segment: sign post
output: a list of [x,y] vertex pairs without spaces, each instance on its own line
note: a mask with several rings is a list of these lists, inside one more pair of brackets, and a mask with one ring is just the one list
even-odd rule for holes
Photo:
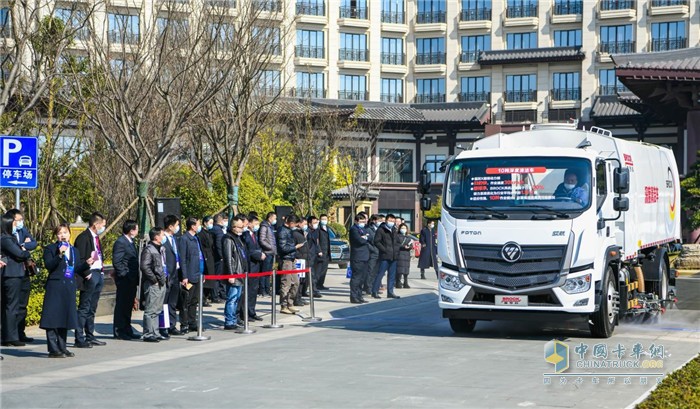
[[16,190],[15,195],[15,206],[18,210],[20,206],[20,189],[36,189],[38,186],[38,139],[35,137],[0,135],[0,188],[13,188]]

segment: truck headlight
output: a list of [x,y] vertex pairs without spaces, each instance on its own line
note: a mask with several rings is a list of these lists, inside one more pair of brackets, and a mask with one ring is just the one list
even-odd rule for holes
[[441,288],[452,291],[458,291],[462,289],[466,284],[462,283],[458,276],[448,274],[440,272],[440,284]]
[[563,286],[561,287],[566,293],[571,294],[576,294],[585,292],[589,290],[591,285],[591,274],[587,274],[579,277],[567,279]]

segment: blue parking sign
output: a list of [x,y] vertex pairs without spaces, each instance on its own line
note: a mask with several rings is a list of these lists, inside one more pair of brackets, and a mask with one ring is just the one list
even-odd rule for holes
[[0,135],[0,188],[29,189],[36,189],[38,186],[38,139],[35,137]]

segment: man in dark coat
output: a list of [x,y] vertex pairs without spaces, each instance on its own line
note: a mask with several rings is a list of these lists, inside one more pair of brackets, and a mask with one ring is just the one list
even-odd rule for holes
[[379,227],[375,236],[374,243],[377,247],[379,251],[379,270],[372,289],[372,298],[380,298],[378,293],[384,273],[388,271],[387,290],[387,298],[401,298],[394,294],[394,289],[396,274],[397,262],[401,245],[395,225],[396,217],[392,214],[386,215],[386,222]]
[[[277,222],[277,215],[273,212],[269,212],[266,216],[265,220],[261,223],[259,232],[258,233],[259,244],[266,256],[265,260],[263,261],[262,268],[262,272],[272,271],[273,267],[273,264],[277,254],[277,247],[275,227]],[[270,276],[260,278],[259,294],[264,295],[271,295],[275,289],[271,289],[270,284]]]
[[368,240],[370,236],[365,230],[367,219],[366,213],[360,212],[355,217],[355,224],[349,229],[350,253],[350,264],[352,272],[350,283],[350,302],[357,304],[365,303],[362,292],[362,286],[365,282],[369,267],[370,249]]
[[378,262],[379,252],[377,248],[374,244],[374,237],[379,226],[383,221],[384,216],[380,214],[375,214],[370,217],[369,225],[364,230],[369,235],[368,244],[370,252],[370,256],[368,264],[368,273],[365,282],[363,286],[364,294],[369,295],[371,294],[372,287],[378,271],[379,264]]
[[[213,236],[213,252],[215,263],[215,269],[214,274],[220,275],[223,274],[223,267],[222,262],[223,258],[222,245],[223,238],[228,228],[229,222],[228,215],[224,212],[214,215],[212,228],[208,230]],[[216,280],[212,285],[212,301],[219,303],[227,298],[225,281],[220,280]]]
[[[214,232],[214,228],[209,229],[204,227],[208,225],[207,224],[212,222],[212,218],[208,216],[203,218],[203,229],[196,235],[200,243],[202,252],[204,256],[205,267],[204,274],[207,275],[211,275],[216,274],[216,251],[217,253],[216,242],[217,238]],[[204,291],[205,298],[203,301],[203,306],[207,307],[211,305],[207,300],[206,296],[214,303],[218,303],[222,302],[219,296],[219,280],[206,281]]]
[[89,217],[89,227],[76,237],[74,245],[80,254],[81,260],[85,263],[90,257],[94,260],[89,273],[83,281],[78,275],[78,287],[81,291],[78,306],[78,327],[75,332],[75,348],[90,348],[94,345],[106,345],[106,343],[95,338],[94,331],[94,322],[99,300],[104,283],[104,259],[99,236],[104,232],[106,225],[106,219],[102,214],[95,212]]
[[198,326],[198,319],[199,287],[202,283],[205,267],[204,256],[197,235],[202,230],[200,220],[194,217],[189,217],[186,221],[186,227],[187,231],[180,238],[178,251],[180,256],[180,265],[182,272],[182,278],[180,291],[181,297],[180,331],[184,333],[191,331],[196,331]]
[[320,250],[317,262],[318,274],[316,278],[317,286],[318,290],[329,290],[324,285],[327,272],[331,258],[330,234],[328,230],[328,216],[323,213],[320,217],[320,225],[318,233],[319,241],[318,239]]
[[[267,257],[260,247],[257,236],[260,226],[260,222],[257,216],[253,215],[249,217],[249,230],[243,233],[243,239],[245,243],[248,256],[248,273],[257,273],[262,271],[262,264]],[[248,282],[248,296],[247,303],[249,319],[256,321],[262,321],[263,319],[257,315],[256,306],[258,288],[260,281],[260,277],[249,277]]]
[[139,262],[138,255],[134,240],[138,235],[138,226],[135,220],[126,220],[122,227],[122,235],[116,241],[113,247],[113,255],[114,279],[116,286],[116,297],[113,316],[113,336],[118,339],[129,340],[141,338],[131,326],[132,313],[139,283]]
[[[299,219],[296,215],[290,213],[285,220],[285,224],[278,228],[276,237],[277,245],[277,252],[281,260],[281,270],[289,271],[294,269],[294,263],[296,256],[296,249],[301,245],[296,244],[292,232],[297,226]],[[285,274],[280,277],[281,284],[280,297],[281,313],[288,314],[294,314],[299,311],[293,304],[299,284],[298,274]]]
[[[300,260],[304,260],[304,268],[308,267],[308,251],[309,247],[307,241],[308,224],[306,220],[301,217],[298,226],[293,232],[293,235],[297,248],[295,264],[296,269],[296,262]],[[299,286],[294,303],[295,306],[303,306],[307,304],[302,298],[302,293],[308,294],[308,274],[304,274],[304,276],[299,279]]]
[[[308,250],[307,248],[308,256],[308,262],[307,266],[310,270],[310,287],[313,294],[314,298],[322,298],[317,286],[319,269],[323,265],[319,261],[320,257],[322,254],[319,237],[319,226],[320,226],[318,218],[314,216],[309,216],[307,220],[308,231],[307,238]],[[303,297],[307,295],[302,293]]]
[[431,220],[421,230],[419,240],[421,248],[418,265],[421,273],[421,279],[426,279],[425,274],[425,269],[433,268],[437,271],[436,264],[437,266],[435,254],[436,249],[433,231],[434,231],[435,222]]
[[180,230],[180,219],[174,215],[167,215],[164,220],[165,229],[164,230],[165,236],[163,246],[165,253],[165,265],[169,273],[168,277],[164,304],[168,305],[169,324],[169,329],[160,332],[161,336],[166,337],[172,335],[183,335],[176,327],[177,319],[177,310],[180,293],[180,283],[183,279],[180,264],[180,260],[178,243],[179,239],[177,236]]
[[0,251],[6,265],[2,269],[2,295],[0,299],[2,303],[2,346],[26,346],[25,342],[20,340],[19,330],[21,318],[20,310],[22,282],[27,273],[23,263],[31,257],[29,252],[21,247],[16,235],[17,225],[11,215],[6,214],[2,215],[2,235],[0,245]]

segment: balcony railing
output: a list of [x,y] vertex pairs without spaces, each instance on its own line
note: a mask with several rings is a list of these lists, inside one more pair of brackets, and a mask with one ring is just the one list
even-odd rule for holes
[[227,8],[235,8],[236,6],[236,0],[206,0],[204,4],[211,6]]
[[472,50],[468,51],[463,51],[460,56],[460,62],[465,63],[469,63],[476,62],[478,58],[480,51],[481,50]]
[[442,64],[446,64],[446,53],[425,53],[421,54],[416,54],[416,64],[419,65]]
[[481,91],[479,92],[463,92],[459,94],[459,101],[464,102],[486,102],[490,101],[491,92]]
[[553,89],[551,92],[553,100],[558,101],[575,101],[580,100],[581,93],[580,88],[559,88],[557,89]]
[[291,97],[308,98],[325,98],[326,94],[325,90],[321,88],[293,88],[290,93]]
[[382,102],[393,103],[403,103],[403,96],[399,94],[381,94],[380,98]]
[[538,17],[538,8],[537,4],[527,4],[529,5],[517,6],[511,6],[507,7],[506,12],[506,17],[509,18]]
[[252,4],[253,4],[253,8],[257,11],[277,13],[282,11],[282,1],[278,0],[254,0]]
[[416,95],[416,103],[444,103],[446,100],[446,94],[441,93],[438,93],[434,94],[420,94]]
[[381,63],[389,65],[405,65],[405,55],[402,53],[381,53]]
[[354,49],[349,49],[339,49],[339,61],[368,61],[368,50]]
[[280,95],[281,91],[281,87],[269,86],[267,87],[261,87],[257,89],[256,90],[257,95],[261,96],[265,96],[274,97]]
[[489,9],[480,9],[466,10],[462,10],[460,16],[460,21],[478,21],[491,20],[492,16],[492,11],[489,7]]
[[401,24],[405,24],[405,12],[382,12],[381,15],[381,21],[384,23]]
[[567,0],[562,1],[556,1],[554,5],[554,15],[575,15],[582,14],[583,6],[583,2],[580,0],[572,0],[574,1]]
[[636,0],[602,0],[600,3],[600,10],[606,11],[609,10],[621,10],[636,9]]
[[671,39],[658,39],[652,40],[651,45],[651,51],[662,51],[675,50],[680,49],[687,48],[688,38],[673,38]]
[[665,7],[689,5],[689,1],[687,0],[652,0],[651,4],[653,8],[654,7]]
[[341,90],[339,92],[338,91],[339,99],[352,100],[367,100],[368,98],[368,92],[364,91],[351,91]]
[[299,15],[325,16],[325,3],[316,3],[300,2],[296,2],[296,14]]
[[519,91],[508,91],[504,92],[504,97],[506,102],[537,102],[537,94],[536,90],[521,90]]
[[367,19],[368,14],[366,7],[340,7],[340,18],[361,19]]
[[620,92],[625,92],[629,90],[624,86],[622,85],[601,85],[599,88],[599,95],[615,95]]
[[600,45],[600,52],[605,53],[612,54],[616,54],[632,53],[636,52],[636,41],[621,41],[619,42],[602,42]]
[[130,32],[114,31],[108,31],[108,41],[113,44],[138,44],[140,37],[139,33]]
[[295,57],[310,58],[314,58],[321,59],[325,58],[325,51],[324,47],[295,46]]
[[417,13],[416,19],[416,23],[419,24],[446,23],[446,13],[443,11],[436,11],[434,12],[421,12]]

